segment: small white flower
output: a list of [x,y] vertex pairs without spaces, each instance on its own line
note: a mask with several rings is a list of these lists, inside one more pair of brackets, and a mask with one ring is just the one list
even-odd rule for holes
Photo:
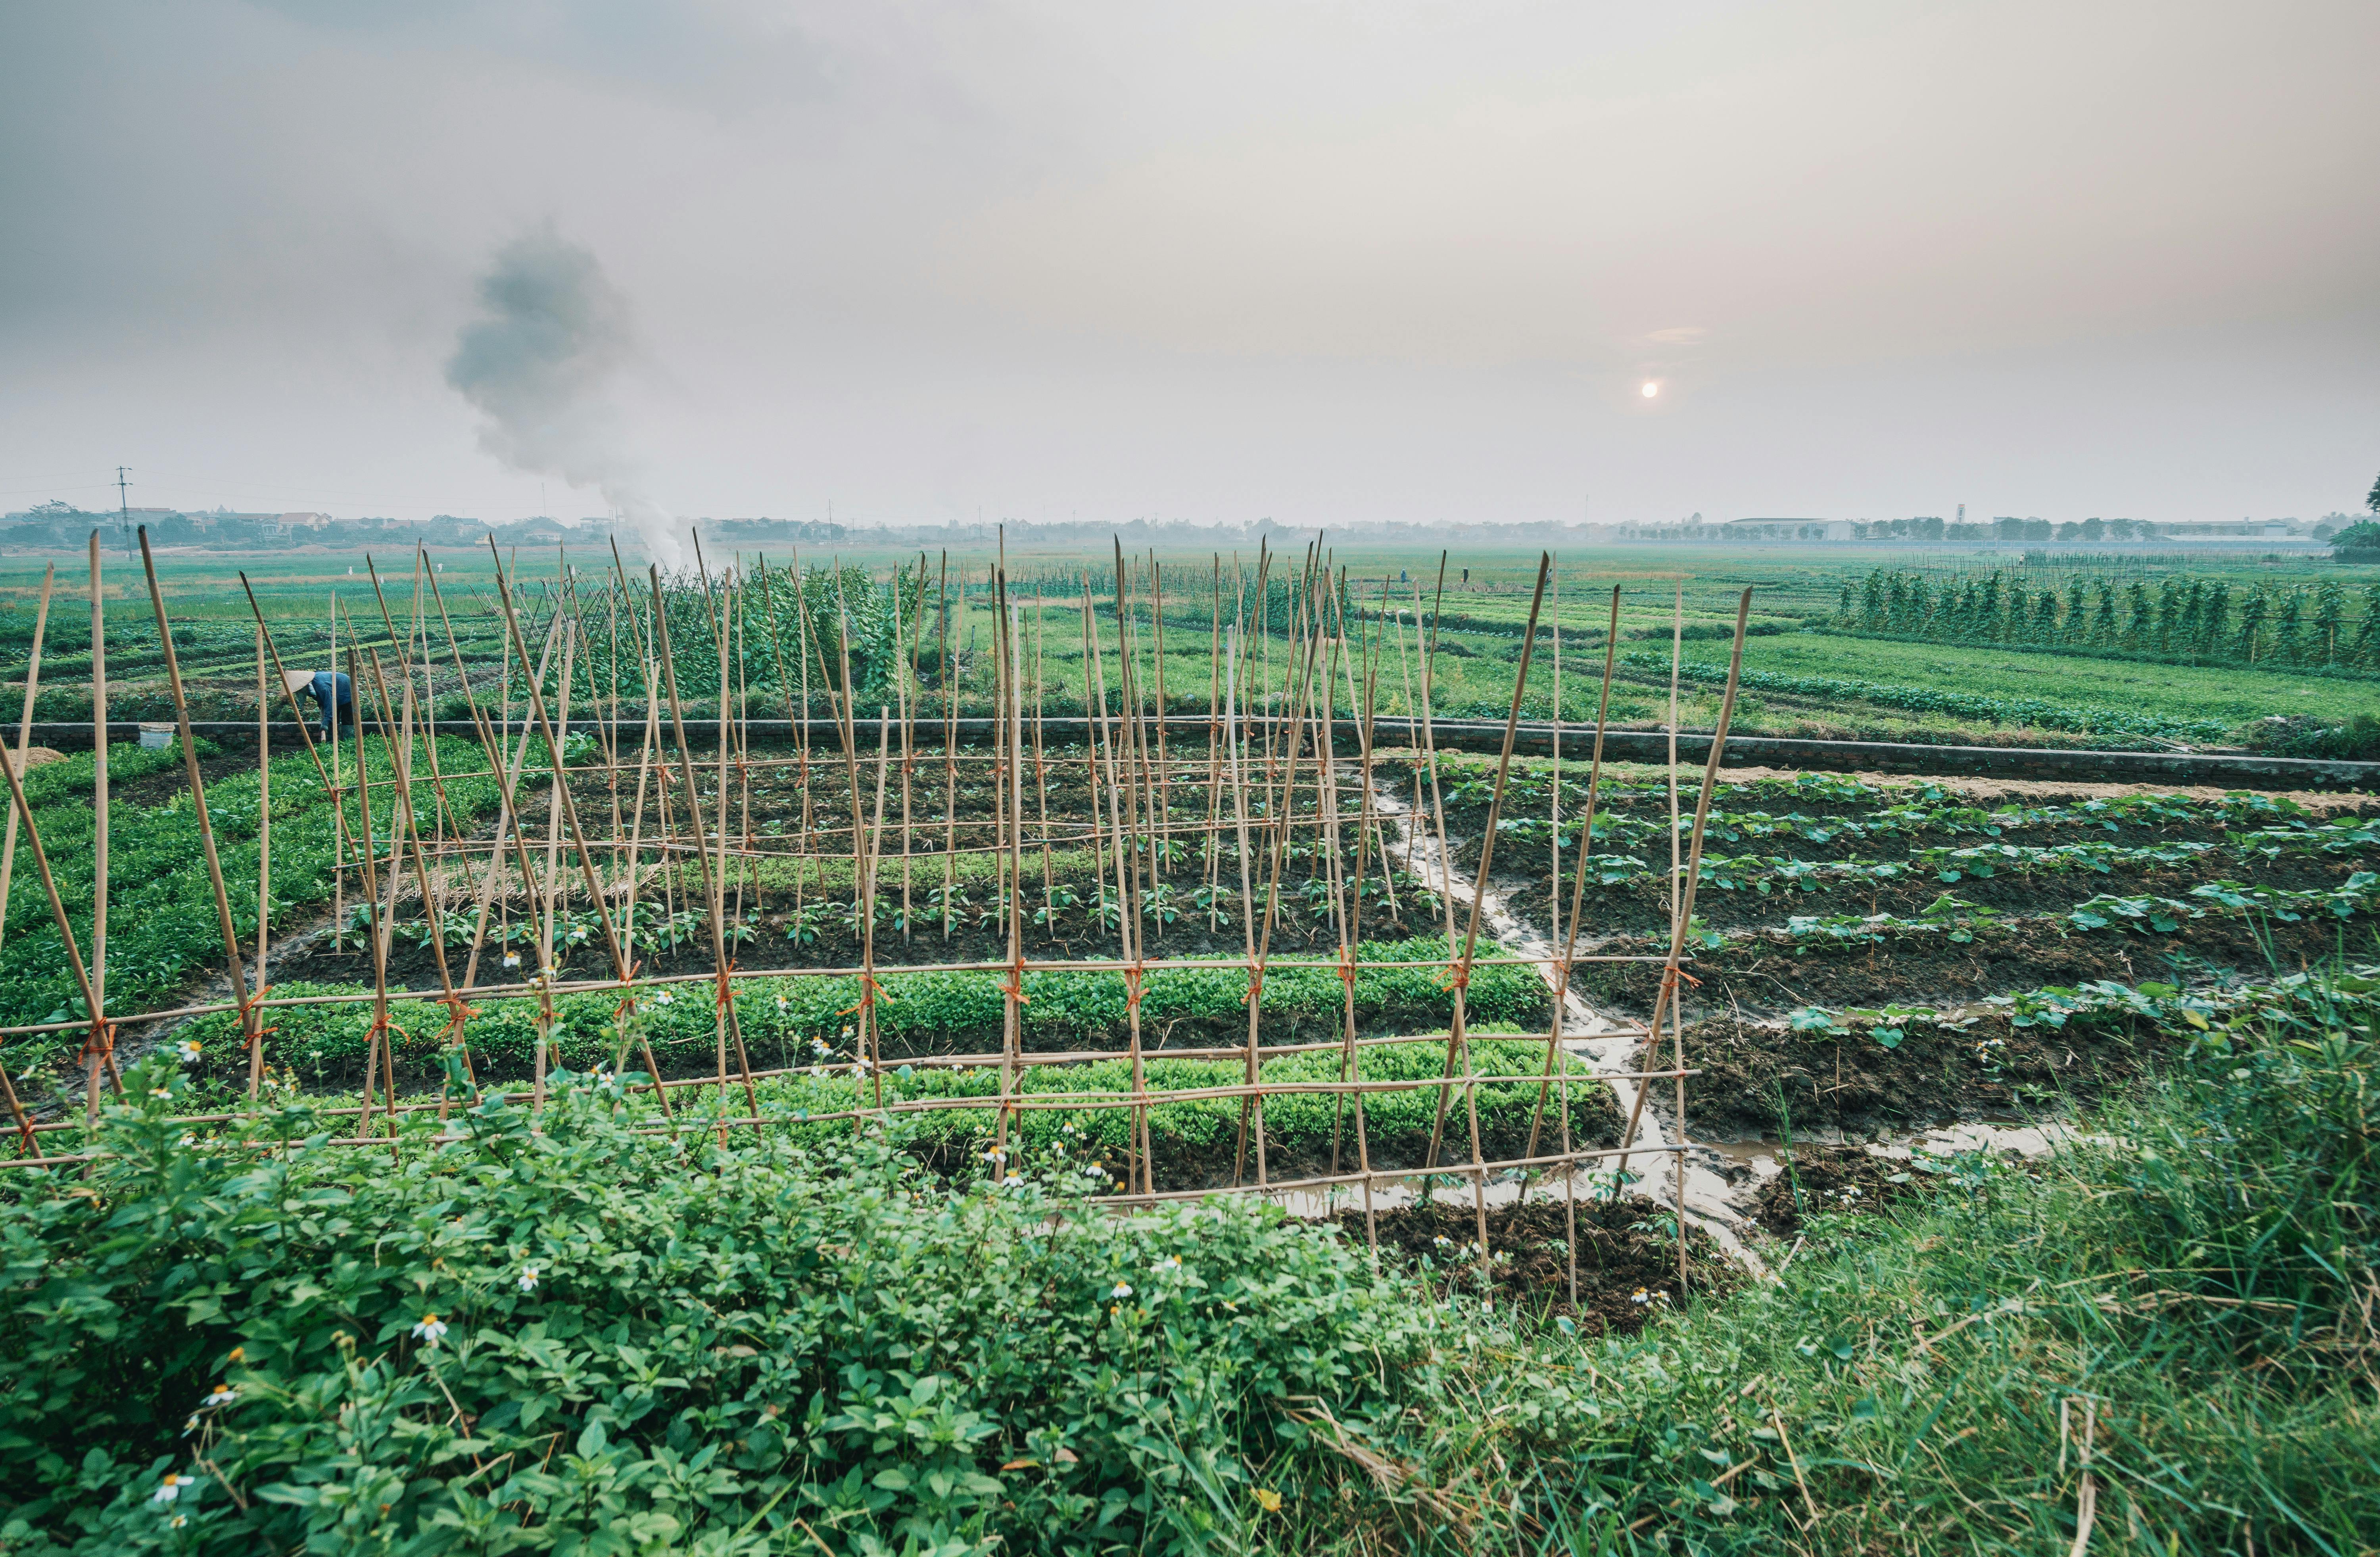
[[199,1040],[192,1039],[185,1039],[176,1043],[175,1050],[184,1064],[196,1064],[202,1056],[202,1047]]
[[163,1088],[152,1089],[149,1094],[152,1098],[164,1100],[170,1099],[172,1095],[169,1089]]
[[1121,1299],[1128,1298],[1134,1295],[1134,1290],[1129,1283],[1120,1281],[1114,1286],[1111,1295],[1114,1298]]
[[1182,1263],[1177,1256],[1169,1255],[1152,1267],[1153,1271],[1160,1274],[1181,1269]]
[[152,1494],[152,1502],[159,1504],[171,1503],[178,1498],[184,1486],[192,1483],[196,1478],[168,1473]]
[[200,1426],[200,1418],[195,1414],[188,1418],[182,1435],[187,1436]]
[[507,969],[518,968],[522,960],[519,954],[516,952],[506,952],[503,958],[503,967]]
[[1012,1188],[1020,1186],[1026,1182],[1021,1175],[1010,1174],[1002,1182],[1003,1186]]
[[435,1314],[424,1314],[421,1320],[413,1327],[412,1334],[433,1348],[448,1332],[449,1326]]
[[655,1004],[664,1005],[674,1004],[674,993],[666,990],[656,991],[652,998]]
[[995,1148],[986,1150],[983,1154],[984,1160],[997,1163],[1005,1160],[1007,1153],[1003,1149]]
[[518,1286],[523,1293],[533,1291],[539,1283],[540,1272],[537,1267],[529,1266],[524,1268],[518,1279]]
[[186,1132],[179,1138],[179,1145],[186,1148],[195,1146],[197,1138],[194,1134]]
[[775,1006],[781,1013],[789,1009],[789,1003],[785,995],[780,994],[775,997]]
[[237,1392],[226,1386],[219,1385],[201,1402],[202,1407],[211,1408],[219,1408],[234,1402],[237,1397]]
[[1648,1304],[1651,1299],[1648,1292],[1645,1288],[1640,1287],[1633,1293],[1630,1300],[1633,1304],[1641,1306]]
[[1433,1238],[1434,1246],[1439,1247],[1448,1247],[1452,1246],[1452,1241],[1445,1236],[1439,1235]]
[[178,1529],[186,1527],[188,1523],[188,1516],[180,1514],[175,1514],[169,1521],[169,1527]]
[[1085,1176],[1090,1178],[1103,1178],[1108,1176],[1102,1165],[1094,1164],[1087,1166],[1082,1170]]

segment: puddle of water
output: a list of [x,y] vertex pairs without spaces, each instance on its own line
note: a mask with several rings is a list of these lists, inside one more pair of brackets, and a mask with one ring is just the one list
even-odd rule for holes
[[[1797,1138],[1803,1146],[1859,1146],[1873,1156],[1905,1161],[1919,1153],[1937,1158],[1965,1152],[2012,1153],[2032,1160],[2080,1140],[2104,1141],[2107,1137],[2081,1136],[2057,1124],[2035,1125],[1979,1121],[1934,1127],[1875,1140],[1852,1141],[1836,1128],[1804,1130]],[[1726,1166],[1721,1170],[1738,1180],[1732,1191],[1735,1199],[1747,1201],[1761,1182],[1779,1173],[1785,1142],[1779,1137],[1758,1137],[1722,1141],[1695,1141],[1696,1152],[1706,1152]]]
[[[1269,1196],[1293,1216],[1312,1219],[1327,1218],[1350,1210],[1361,1211],[1366,1204],[1361,1186],[1339,1186],[1327,1188],[1287,1191]],[[1422,1199],[1422,1174],[1378,1182],[1371,1190],[1373,1210],[1382,1212],[1416,1204]],[[1451,1209],[1469,1209],[1475,1204],[1469,1180],[1438,1175],[1428,1198]],[[1565,1178],[1540,1174],[1531,1177],[1526,1187],[1531,1202],[1560,1204],[1564,1196]],[[1490,1208],[1518,1201],[1524,1186],[1517,1178],[1488,1184],[1483,1198]],[[1583,1174],[1569,1181],[1582,1203],[1597,1191]]]

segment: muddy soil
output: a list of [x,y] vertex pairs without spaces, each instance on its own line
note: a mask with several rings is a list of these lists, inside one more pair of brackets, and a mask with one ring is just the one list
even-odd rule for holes
[[1753,1217],[1765,1231],[1787,1239],[1800,1232],[1806,1215],[1838,1212],[1872,1212],[1924,1191],[1933,1180],[1900,1160],[1877,1157],[1857,1147],[1798,1144],[1779,1153],[1780,1173],[1762,1185],[1753,1202]]
[[[921,922],[911,938],[887,927],[877,931],[874,953],[878,967],[1005,962],[1009,955],[1006,934],[995,927],[974,926],[969,912],[946,938],[926,902],[922,881],[913,899]],[[729,948],[729,957],[745,970],[857,967],[863,959],[860,940],[841,925],[821,930],[817,939],[799,943],[787,938],[792,919],[778,894],[771,894],[772,908],[752,918],[756,935]],[[1212,930],[1193,906],[1169,926],[1150,919],[1144,926],[1143,951],[1148,958],[1245,958],[1245,931],[1234,922]],[[1271,956],[1335,957],[1338,939],[1332,926],[1304,912],[1296,882],[1284,882],[1282,898],[1300,902],[1299,912],[1277,915],[1269,943]],[[276,979],[370,983],[373,967],[368,950],[334,948],[326,941],[298,957],[273,965]],[[1028,925],[1022,947],[1027,959],[1097,960],[1119,955],[1117,932],[1084,931],[1078,906],[1075,925],[1060,935]],[[649,977],[711,972],[715,966],[705,928],[688,943],[633,953],[638,974]],[[387,965],[390,983],[419,991],[440,988],[434,953],[404,938],[402,922]],[[1439,928],[1407,905],[1399,916],[1367,902],[1362,931],[1367,939],[1426,935]],[[563,979],[609,979],[609,956],[600,943],[573,948],[556,958]],[[492,915],[490,942],[480,955],[479,977],[482,985],[518,979],[521,969],[504,970]],[[468,960],[468,945],[449,944],[446,955],[450,975],[459,983]],[[1186,872],[1178,890],[1186,895],[1198,878]],[[524,947],[524,964],[534,956]]]
[[[2060,912],[2098,894],[2168,896],[2186,900],[2192,887],[2226,878],[2281,890],[2330,890],[2375,862],[2368,856],[2305,856],[2257,861],[2211,854],[2194,867],[2022,874],[2007,870],[1988,878],[1963,874],[1956,883],[1944,883],[1929,871],[1887,882],[1816,881],[1810,889],[1777,882],[1766,894],[1752,887],[1716,888],[1706,880],[1696,892],[1695,914],[1716,928],[1729,931],[1775,924],[1791,916],[1886,913],[1914,918],[1944,893],[2011,915]],[[1647,881],[1604,887],[1591,879],[1581,904],[1582,943],[1593,943],[1616,931],[1657,933],[1670,922],[1664,884]],[[1541,933],[1548,933],[1554,901],[1544,873],[1532,877],[1500,877],[1495,884],[1512,912]],[[1567,923],[1576,874],[1564,871],[1559,906]]]
[[1866,1034],[1804,1034],[1726,1017],[1690,1023],[1682,1035],[1686,1065],[1701,1071],[1690,1084],[1689,1105],[1694,1134],[1718,1138],[1825,1127],[1863,1135],[1890,1133],[1956,1119],[2034,1117],[2060,1112],[2070,1102],[2095,1098],[2151,1074],[2177,1041],[2150,1024],[2129,1018],[2076,1016],[2061,1028],[2011,1026],[2004,1013],[1992,1013],[1958,1030],[1912,1021],[1891,1049]]
[[[1646,1231],[1645,1224],[1664,1214],[1659,1208],[1635,1198],[1610,1203],[1581,1198],[1575,1207],[1578,1249],[1578,1302],[1570,1301],[1566,1211],[1558,1185],[1539,1189],[1525,1205],[1494,1205],[1488,1210],[1488,1240],[1497,1299],[1543,1321],[1569,1317],[1588,1335],[1631,1333],[1679,1298],[1679,1268],[1675,1243]],[[1438,1283],[1476,1290],[1476,1252],[1465,1252],[1477,1237],[1476,1216],[1471,1205],[1431,1200],[1378,1213],[1378,1230],[1383,1260],[1397,1260]],[[1688,1227],[1688,1276],[1694,1296],[1703,1299],[1734,1290],[1746,1277],[1699,1228]],[[1365,1214],[1357,1208],[1335,1218],[1351,1246],[1361,1247],[1366,1235]]]
[[[2134,985],[2145,979],[2187,985],[2228,974],[2267,976],[2277,968],[2290,971],[2333,956],[2343,943],[2350,958],[2371,954],[2377,932],[2369,919],[2307,918],[2292,925],[2213,917],[2181,922],[2173,933],[2070,931],[2058,918],[1973,926],[1972,942],[1958,943],[1940,932],[1888,933],[1880,944],[1803,943],[1779,931],[1694,954],[1689,968],[1695,980],[1682,1004],[1689,1021],[1728,1013],[1779,1015],[1802,1006],[1872,1007],[1887,1004],[1943,1006],[2047,986],[2071,988],[2101,979]],[[1581,964],[1572,981],[1593,1004],[1626,1011],[1648,1011],[1660,980],[1659,967],[1646,964]],[[1653,937],[1619,937],[1597,949],[1609,953],[1666,951]]]

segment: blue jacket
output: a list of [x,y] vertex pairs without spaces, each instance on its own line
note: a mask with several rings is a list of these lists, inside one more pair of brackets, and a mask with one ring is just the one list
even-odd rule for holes
[[351,679],[343,673],[321,672],[314,675],[306,693],[317,702],[325,736],[331,732],[334,698],[343,723],[354,724]]

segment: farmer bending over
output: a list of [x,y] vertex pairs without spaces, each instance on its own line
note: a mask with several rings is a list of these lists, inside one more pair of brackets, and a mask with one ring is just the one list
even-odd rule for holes
[[339,724],[350,729],[356,728],[357,721],[350,679],[346,674],[330,672],[307,673],[301,670],[286,672],[287,687],[293,696],[310,697],[315,700],[320,712],[322,739],[328,741],[331,737],[334,707]]

